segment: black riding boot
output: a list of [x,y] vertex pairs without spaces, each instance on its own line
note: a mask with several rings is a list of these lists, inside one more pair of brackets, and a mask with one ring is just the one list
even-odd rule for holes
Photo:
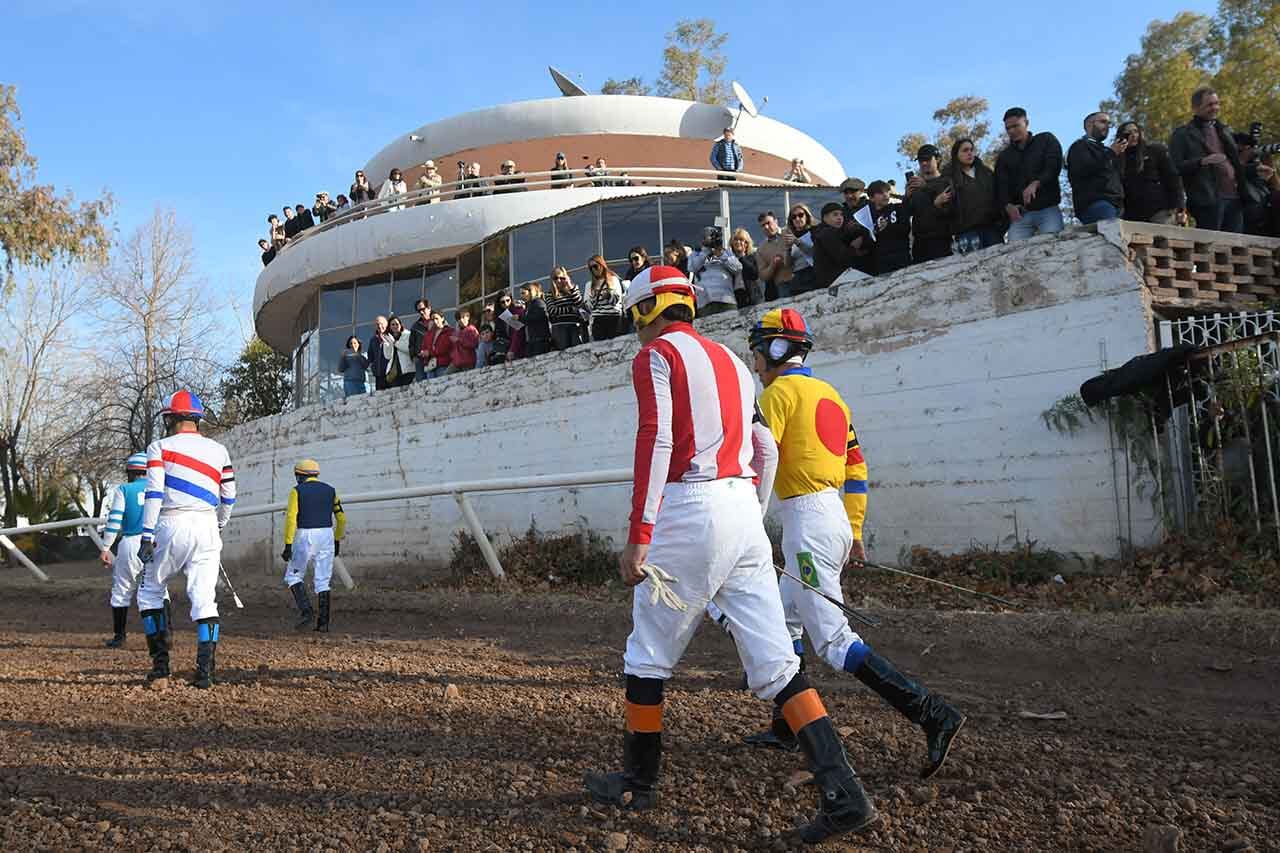
[[140,612],[147,641],[148,649],[152,662],[152,669],[146,676],[147,681],[166,679],[170,676],[169,645],[169,625],[163,609],[153,609]]
[[797,734],[797,739],[807,758],[821,796],[819,813],[814,819],[800,828],[799,833],[804,843],[817,843],[838,835],[859,831],[869,826],[878,819],[878,814],[848,761],[841,741],[829,717],[823,716],[803,727]]
[[303,583],[299,582],[289,586],[299,611],[299,617],[295,624],[295,630],[304,630],[310,626],[314,613]]
[[592,799],[599,803],[637,810],[650,809],[657,801],[656,786],[660,769],[662,746],[662,732],[636,732],[626,731],[624,743],[624,768],[622,772],[601,773],[588,773],[585,778],[585,785]]
[[219,623],[217,617],[211,617],[198,621],[198,642],[195,675],[191,685],[200,689],[208,689],[214,684],[215,653],[220,631]]
[[127,617],[129,608],[125,607],[112,607],[113,625],[113,638],[105,643],[106,647],[111,648],[120,648],[125,644],[126,636]]
[[329,629],[330,609],[330,591],[318,592],[318,614],[315,631],[324,633],[328,633]]
[[659,679],[626,675],[627,723],[624,742],[624,769],[620,772],[585,774],[585,786],[590,796],[597,802],[635,810],[650,809],[657,801],[656,786],[660,770],[662,747],[662,710],[664,683]]
[[912,722],[922,727],[927,737],[927,763],[921,770],[922,779],[935,775],[946,760],[954,739],[967,718],[940,697],[903,675],[889,661],[871,651],[854,673],[856,677]]

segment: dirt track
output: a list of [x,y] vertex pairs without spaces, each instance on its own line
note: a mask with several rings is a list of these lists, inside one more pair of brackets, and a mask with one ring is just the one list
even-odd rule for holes
[[[767,705],[736,689],[739,673],[729,641],[707,624],[693,643],[683,672],[670,684],[663,802],[655,812],[632,816],[588,806],[579,786],[583,770],[616,766],[620,759],[620,653],[630,620],[625,604],[559,595],[494,595],[436,591],[335,594],[335,633],[323,639],[287,632],[286,590],[240,590],[248,609],[224,611],[218,688],[200,692],[177,680],[163,693],[141,687],[149,663],[135,612],[127,651],[107,650],[106,578],[90,583],[66,568],[62,580],[39,588],[10,571],[0,572],[0,848],[407,850],[770,849],[813,804],[813,788],[787,785],[801,759],[737,746],[768,717]],[[971,721],[942,775],[925,786],[915,779],[923,743],[916,731],[857,683],[816,663],[810,670],[884,819],[877,830],[830,850],[1142,850],[1149,828],[1176,826],[1183,851],[1280,849],[1280,619],[1276,612],[1161,612],[1124,616],[890,611],[869,639],[880,651],[964,708]],[[194,657],[194,634],[180,605],[175,668],[188,674]],[[1067,712],[1063,722],[1019,719],[1019,710]]]

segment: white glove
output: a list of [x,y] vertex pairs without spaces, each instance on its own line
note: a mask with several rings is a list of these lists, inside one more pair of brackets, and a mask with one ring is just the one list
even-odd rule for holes
[[654,607],[660,600],[664,605],[673,610],[681,612],[687,611],[688,606],[668,585],[678,583],[676,578],[653,564],[645,564],[642,568],[653,588],[650,597],[650,605]]

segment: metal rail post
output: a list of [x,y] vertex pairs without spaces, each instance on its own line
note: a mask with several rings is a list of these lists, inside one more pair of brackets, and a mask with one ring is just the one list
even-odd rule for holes
[[500,580],[504,579],[505,574],[494,548],[488,539],[479,519],[465,492],[454,492],[454,497],[491,573],[495,578]]
[[48,576],[43,572],[5,535],[0,535],[0,544],[8,550],[18,562],[25,566],[36,578],[42,581],[49,581]]

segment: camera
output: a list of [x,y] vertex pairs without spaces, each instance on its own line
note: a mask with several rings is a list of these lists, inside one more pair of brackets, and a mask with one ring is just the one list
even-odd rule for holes
[[703,229],[701,244],[704,247],[710,249],[722,249],[724,246],[723,229],[718,226],[708,226]]

